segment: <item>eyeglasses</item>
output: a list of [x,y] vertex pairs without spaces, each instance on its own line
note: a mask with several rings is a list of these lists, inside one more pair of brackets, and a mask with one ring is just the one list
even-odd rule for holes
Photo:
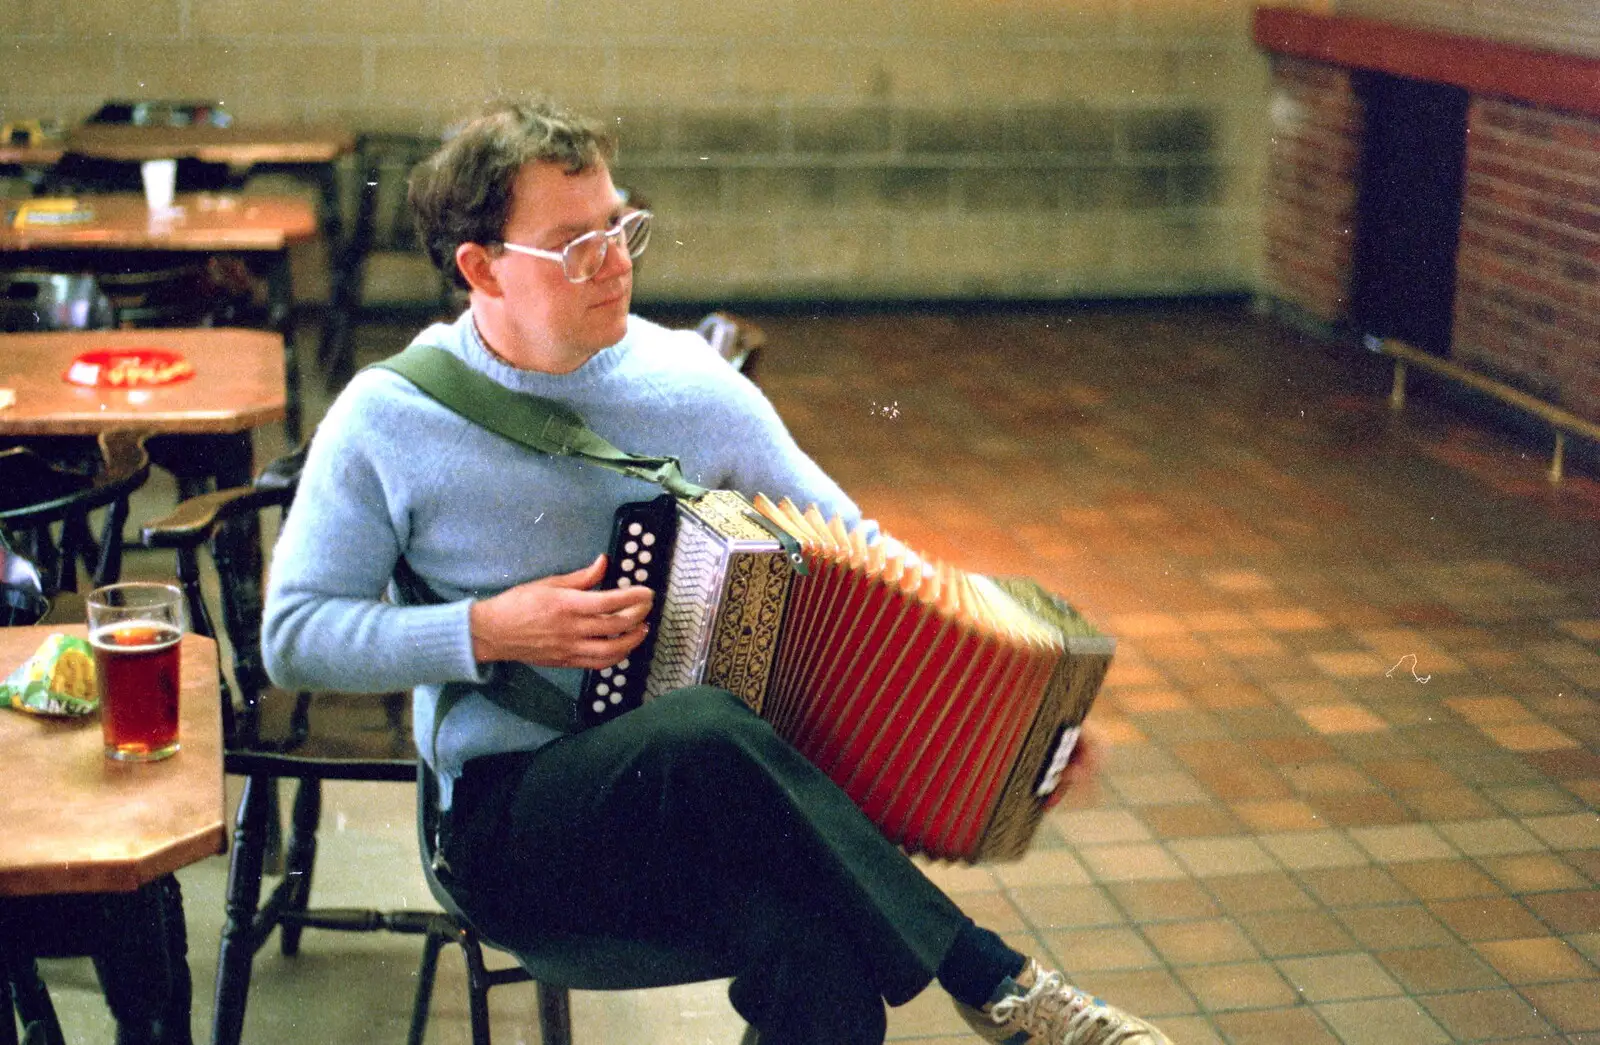
[[609,248],[613,240],[626,249],[630,258],[637,258],[645,251],[650,239],[652,213],[646,210],[635,210],[624,215],[613,227],[583,234],[570,241],[560,251],[552,251],[506,242],[500,243],[504,249],[517,253],[559,262],[567,279],[574,283],[583,283],[593,278],[605,263]]

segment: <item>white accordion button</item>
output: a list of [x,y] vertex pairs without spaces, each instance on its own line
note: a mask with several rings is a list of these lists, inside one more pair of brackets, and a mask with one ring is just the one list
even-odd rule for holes
[[630,577],[624,576],[619,578],[617,583],[619,588],[631,587],[633,583]]
[[626,542],[623,547],[626,554],[633,554],[639,550],[639,542],[630,540]]
[[652,533],[645,533],[642,538],[642,542],[645,547],[650,547],[655,543],[656,539],[655,535]]
[[644,582],[648,579],[649,573],[645,569],[640,569],[635,571],[633,575],[636,580],[640,582]]
[[646,550],[638,553],[637,560],[642,564],[647,564],[651,562],[653,557],[652,553]]
[[627,533],[632,536],[639,536],[643,531],[642,524],[636,522],[629,524]]
[[596,713],[603,713],[607,708],[607,704],[603,701],[598,700],[592,703],[592,710]]

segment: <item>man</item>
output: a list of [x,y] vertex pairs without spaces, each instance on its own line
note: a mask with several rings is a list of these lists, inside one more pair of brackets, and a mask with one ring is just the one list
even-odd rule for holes
[[[608,723],[581,732],[520,708],[508,694],[531,685],[573,701],[582,669],[614,665],[641,641],[652,595],[645,587],[599,590],[614,509],[659,492],[648,483],[510,442],[448,410],[393,371],[361,372],[330,408],[311,447],[295,506],[277,543],[263,635],[269,670],[280,685],[378,691],[414,686],[417,746],[440,780],[442,881],[482,933],[510,949],[552,933],[634,937],[719,955],[735,974],[729,996],[767,1045],[877,1045],[885,1036],[884,1002],[903,1004],[936,977],[983,1038],[1014,1043],[1167,1043],[1153,1027],[1075,990],[968,919],[830,783],[730,694],[701,686],[665,695]],[[687,479],[704,486],[785,496],[858,521],[858,508],[795,444],[766,398],[690,332],[671,332],[630,315],[632,261],[648,241],[648,213],[628,210],[610,178],[611,139],[577,118],[545,105],[498,105],[464,128],[412,176],[411,201],[433,260],[470,294],[468,311],[419,335],[505,387],[562,401],[612,444],[635,453],[680,457]]]

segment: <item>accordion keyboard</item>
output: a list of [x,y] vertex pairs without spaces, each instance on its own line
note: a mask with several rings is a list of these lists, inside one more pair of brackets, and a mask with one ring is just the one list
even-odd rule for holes
[[646,622],[646,637],[627,658],[609,668],[585,670],[579,692],[579,719],[585,727],[598,725],[641,705],[653,648],[663,608],[677,524],[676,500],[669,494],[648,501],[626,503],[618,508],[614,520],[612,539],[602,588],[646,586],[656,595]]

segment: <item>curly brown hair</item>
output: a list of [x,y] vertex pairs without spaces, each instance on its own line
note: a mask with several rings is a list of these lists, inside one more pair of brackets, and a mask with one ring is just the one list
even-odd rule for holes
[[561,164],[569,174],[577,174],[616,158],[616,137],[602,125],[564,110],[548,100],[495,102],[448,137],[440,149],[416,167],[409,178],[408,197],[419,235],[435,265],[460,289],[470,289],[455,262],[456,249],[463,243],[500,244],[509,217],[513,180],[524,165],[533,161]]

